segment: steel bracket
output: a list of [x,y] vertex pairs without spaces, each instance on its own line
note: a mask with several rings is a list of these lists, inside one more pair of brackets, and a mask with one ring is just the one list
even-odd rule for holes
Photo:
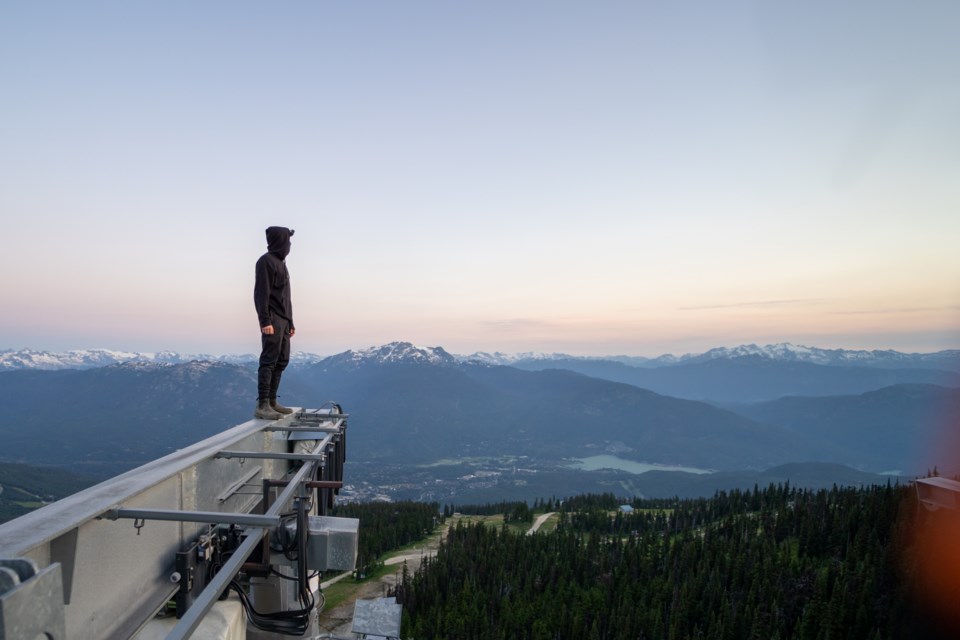
[[34,561],[22,558],[0,559],[0,640],[34,640],[38,637],[60,640],[65,640],[65,617],[61,568],[58,562],[40,570]]

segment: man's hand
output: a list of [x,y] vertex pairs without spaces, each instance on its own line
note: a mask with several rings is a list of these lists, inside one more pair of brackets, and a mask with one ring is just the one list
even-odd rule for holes
[[261,327],[261,330],[262,334],[267,335],[273,335],[274,333],[274,329],[273,325],[266,325],[268,326]]
[[293,337],[294,336],[296,331],[295,328],[290,328],[288,332],[288,336],[291,337]]

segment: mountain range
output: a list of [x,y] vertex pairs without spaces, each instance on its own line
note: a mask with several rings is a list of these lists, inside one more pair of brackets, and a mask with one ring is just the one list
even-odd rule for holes
[[668,354],[657,358],[647,359],[625,356],[616,356],[602,359],[618,361],[635,366],[664,366],[752,356],[770,360],[801,362],[831,366],[850,366],[888,368],[924,368],[960,371],[960,350],[945,350],[929,353],[905,353],[893,350],[867,350],[825,349],[787,343],[779,343],[762,346],[751,344],[728,348],[714,348],[700,354],[688,354],[677,357]]
[[[960,371],[960,350],[946,350],[929,353],[905,353],[893,350],[861,350],[827,349],[782,343],[760,346],[752,344],[728,348],[714,348],[702,353],[677,356],[667,354],[653,358],[634,356],[576,356],[560,353],[523,352],[515,354],[478,352],[468,355],[451,355],[439,348],[419,348],[403,341],[364,350],[345,352],[360,358],[379,358],[434,357],[437,350],[458,361],[472,361],[489,364],[506,365],[537,361],[600,361],[615,362],[632,367],[652,368],[698,363],[714,360],[728,360],[748,356],[779,362],[802,362],[821,365],[905,369],[919,368]],[[0,350],[0,370],[40,369],[49,370],[99,367],[126,362],[149,362],[178,364],[197,360],[229,362],[235,364],[255,362],[258,356],[252,354],[231,355],[183,354],[172,351],[150,352],[132,352],[101,349],[54,352],[30,349]],[[327,357],[302,351],[291,355],[292,362],[306,364],[322,361]]]
[[[221,362],[235,364],[246,364],[256,362],[258,357],[253,354],[232,355],[184,354],[172,351],[148,352],[133,352],[104,349],[74,350],[58,352],[30,349],[8,350],[0,350],[0,371],[86,369],[103,367],[116,364],[128,363],[181,364],[197,361]],[[291,353],[291,361],[302,363],[320,361],[322,356],[301,352]]]
[[155,459],[248,419],[251,385],[255,388],[255,371],[238,365],[199,361],[185,364],[163,364],[132,362],[91,369],[47,371],[28,370],[0,372],[0,438],[4,443],[3,461],[68,465],[74,470],[108,476]]
[[510,367],[471,364],[365,363],[357,366],[353,360],[347,369],[340,363],[321,362],[305,368],[298,374],[307,382],[341,402],[364,428],[351,433],[351,444],[363,458],[403,459],[418,463],[459,456],[531,455],[556,459],[611,447],[633,454],[648,462],[711,468],[759,468],[791,460],[790,455],[813,455],[815,451],[786,429],[762,424],[708,404],[668,397],[643,389],[562,370],[524,371]]
[[715,358],[655,368],[632,367],[619,362],[600,360],[520,360],[511,366],[528,370],[559,368],[578,372],[590,376],[629,384],[675,397],[722,403],[750,403],[774,400],[786,396],[816,396],[858,394],[888,386],[907,383],[931,384],[951,387],[960,385],[960,371],[919,368],[892,369],[879,367],[822,365],[803,361],[774,359],[757,355],[744,355],[725,358]]
[[856,395],[816,397],[786,397],[773,401],[734,408],[738,413],[766,424],[782,426],[799,435],[821,441],[830,441],[845,451],[844,463],[860,468],[881,469],[912,469],[919,472],[925,461],[937,458],[936,447],[941,446],[955,428],[956,420],[960,415],[960,389],[921,384],[900,384]]
[[[288,370],[281,388],[285,404],[313,406],[335,399],[351,414],[350,459],[379,464],[430,465],[442,460],[522,455],[551,464],[601,454],[614,454],[626,460],[731,472],[757,471],[792,462],[813,461],[840,463],[873,473],[897,470],[912,474],[937,463],[928,450],[942,423],[938,416],[955,415],[960,385],[953,371],[820,365],[748,354],[648,369],[607,361],[572,359],[539,360],[546,368],[532,370],[530,357],[506,366],[452,355],[440,347],[423,348],[400,342],[315,360],[300,357]],[[5,444],[0,459],[11,462],[61,464],[103,476],[136,466],[248,419],[255,400],[255,362],[196,361],[173,363],[130,361],[103,367],[57,370],[22,369],[0,372],[0,438]],[[608,379],[610,370],[629,373],[636,384]],[[714,404],[692,399],[706,389],[712,390]]]

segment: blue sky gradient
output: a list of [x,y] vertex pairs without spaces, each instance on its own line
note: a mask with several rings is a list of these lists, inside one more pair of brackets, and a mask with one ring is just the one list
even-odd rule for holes
[[227,353],[256,351],[258,338],[252,295],[253,262],[265,250],[264,227],[279,224],[297,229],[290,258],[300,350],[328,353],[401,339],[461,352],[484,350],[653,355],[743,344],[788,341],[819,346],[927,351],[960,346],[960,214],[960,45],[955,37],[960,5],[953,2],[892,3],[636,2],[284,2],[12,2],[0,5],[0,209],[8,245],[1,255],[0,348],[110,348]]

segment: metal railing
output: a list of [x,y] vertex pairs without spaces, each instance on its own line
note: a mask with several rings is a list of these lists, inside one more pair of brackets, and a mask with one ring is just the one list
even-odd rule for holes
[[[341,484],[345,457],[347,417],[336,405],[328,408],[298,411],[277,421],[251,420],[0,526],[0,557],[31,561],[47,576],[47,568],[59,566],[61,600],[52,604],[62,611],[66,638],[128,638],[152,617],[180,587],[173,582],[175,555],[189,547],[210,524],[236,524],[246,526],[244,540],[187,611],[170,638],[188,638],[240,567],[295,498],[314,494],[313,512],[326,514]],[[310,442],[309,453],[295,450],[301,441]],[[0,640],[8,620],[0,614]],[[17,591],[0,589],[0,601]],[[31,615],[18,609],[16,616]],[[280,492],[271,501],[271,490]]]

